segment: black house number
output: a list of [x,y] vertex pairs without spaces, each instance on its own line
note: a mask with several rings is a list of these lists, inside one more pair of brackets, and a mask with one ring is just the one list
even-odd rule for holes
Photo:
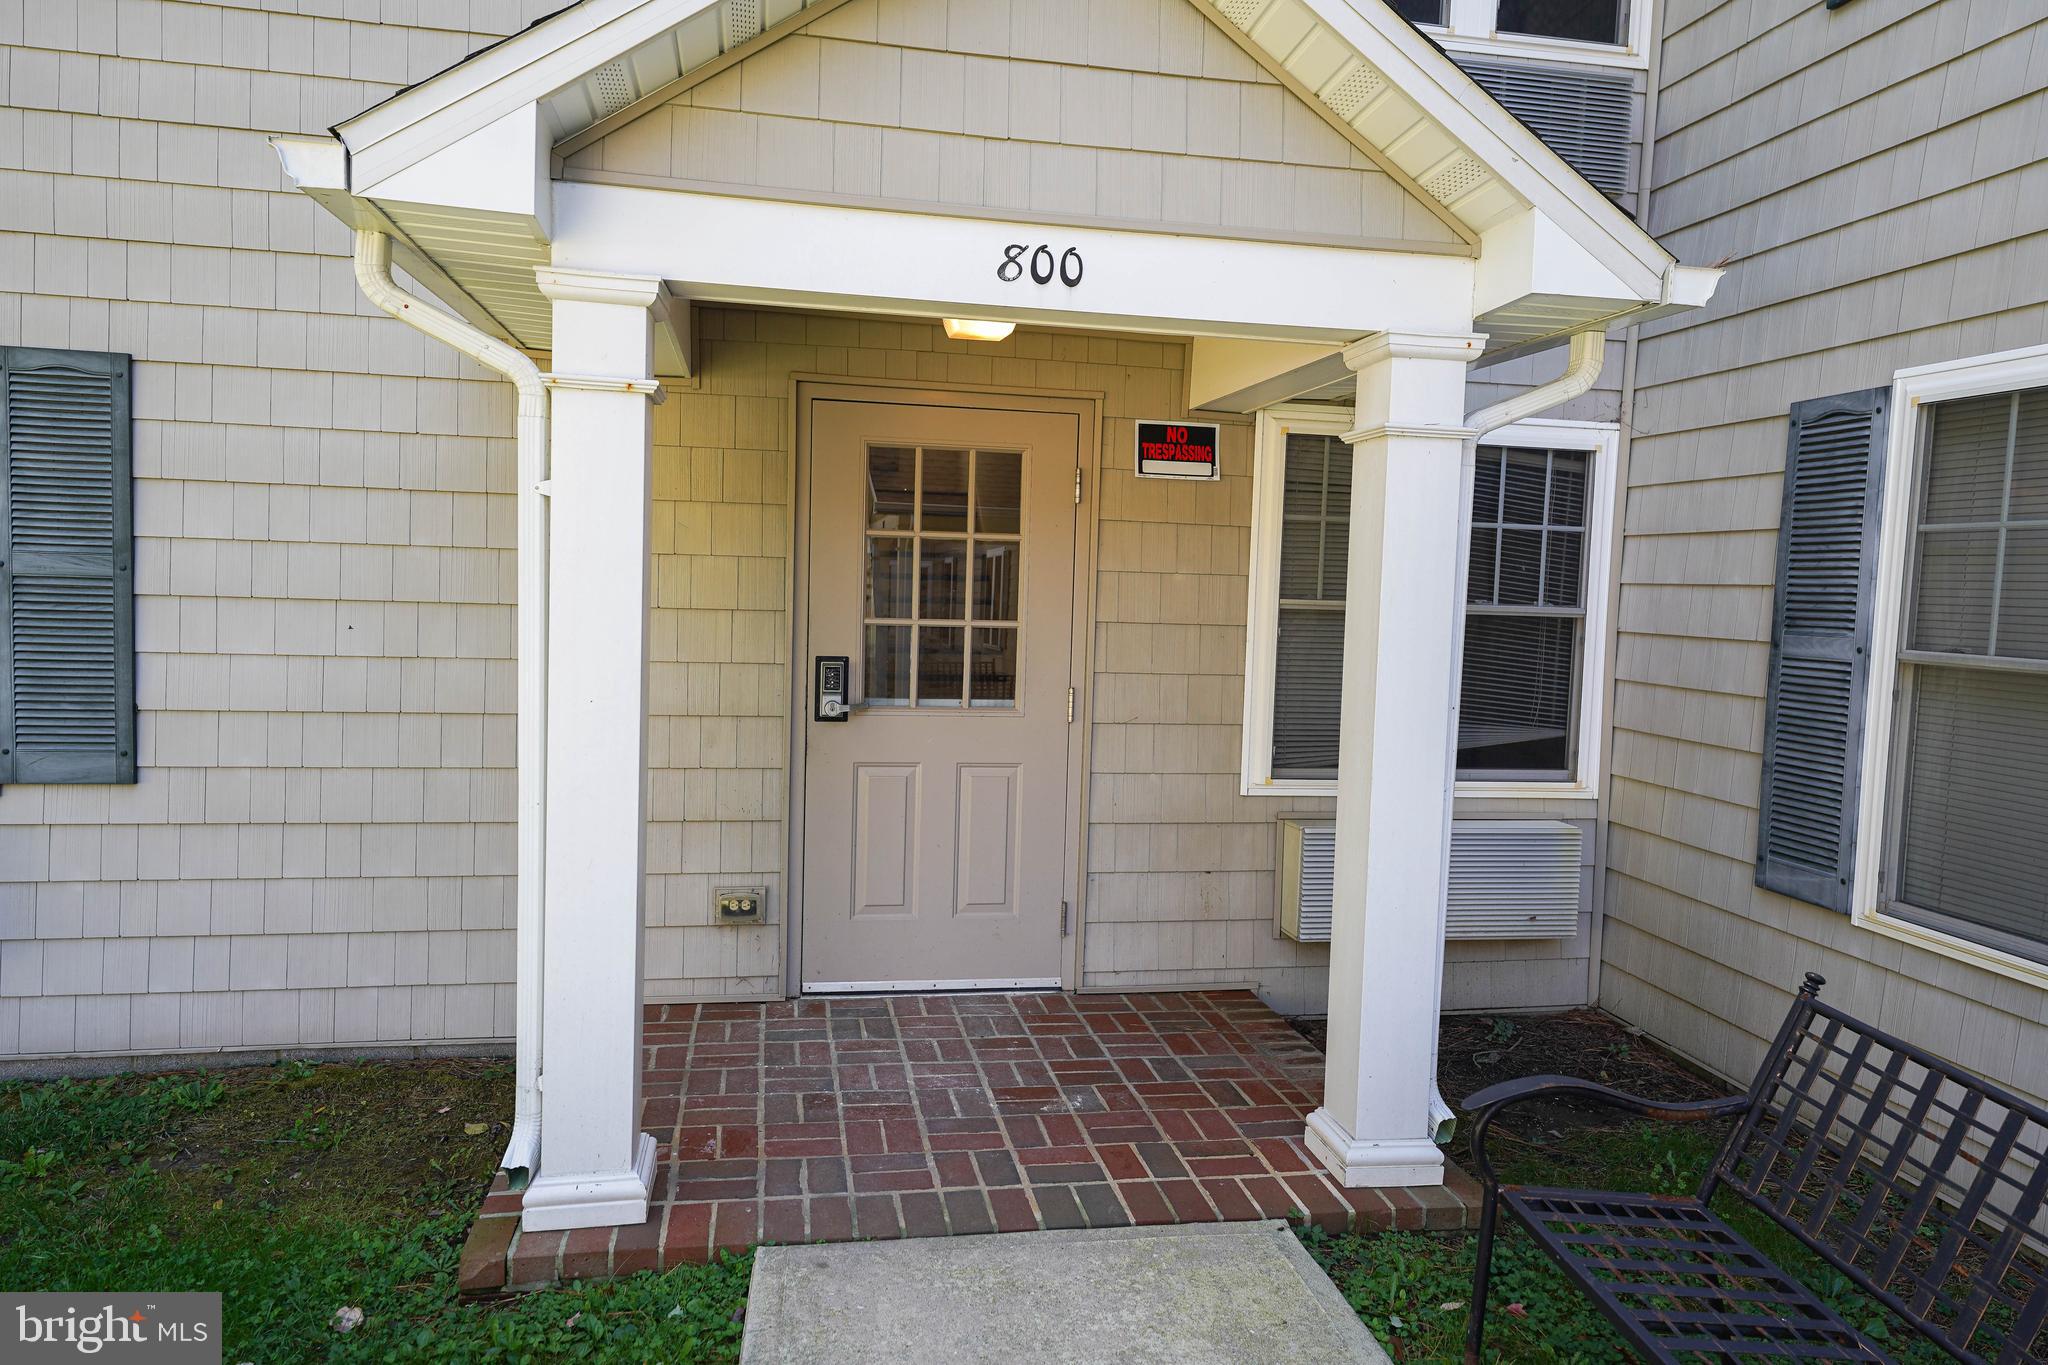
[[1056,277],[1067,289],[1077,287],[1083,279],[1084,265],[1079,250],[1070,246],[1056,257],[1049,245],[1011,244],[1005,247],[1002,261],[996,269],[997,278],[1006,283],[1020,281],[1028,273],[1032,282],[1041,285],[1051,284]]

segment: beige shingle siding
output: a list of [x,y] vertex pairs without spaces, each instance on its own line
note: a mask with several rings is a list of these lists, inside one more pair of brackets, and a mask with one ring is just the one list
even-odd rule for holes
[[1651,326],[1641,347],[1622,580],[1602,1001],[1725,1073],[1749,1074],[1801,969],[1829,976],[1828,998],[2032,1095],[2048,1095],[2048,994],[1853,927],[1845,918],[1753,887],[1757,798],[1786,412],[1795,400],[1888,383],[1897,368],[2039,343],[2048,335],[2048,241],[2037,209],[2048,190],[2048,26],[2035,5],[1966,2],[1782,8],[1672,0],[1667,6],[1651,226],[1683,260],[1735,259],[1715,302],[1698,321]]
[[568,157],[566,173],[623,176],[642,182],[737,186],[768,192],[1204,229],[1238,234],[1348,241],[1401,239],[1434,246],[1457,245],[1456,234],[1302,101],[1289,94],[1186,0],[1085,0],[1060,6],[1020,0],[965,6],[940,0],[854,0]]
[[399,325],[363,315],[338,225],[282,184],[268,132],[314,132],[537,17],[545,0],[422,0],[401,12],[341,5],[331,17],[213,5],[14,3],[0,17],[0,342],[133,353],[138,685],[142,779],[136,787],[13,786],[0,793],[0,1055],[482,1039],[510,1033],[512,964],[512,515],[509,393],[501,383]]

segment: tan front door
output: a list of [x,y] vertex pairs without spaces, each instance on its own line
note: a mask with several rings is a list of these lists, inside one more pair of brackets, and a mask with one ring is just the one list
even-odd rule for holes
[[804,661],[806,747],[801,965],[805,990],[1057,985],[1061,971],[1061,914],[1066,862],[1068,730],[1079,420],[1071,413],[821,400],[810,405],[808,643],[811,656],[848,656],[851,714],[844,722],[816,719],[814,660]]

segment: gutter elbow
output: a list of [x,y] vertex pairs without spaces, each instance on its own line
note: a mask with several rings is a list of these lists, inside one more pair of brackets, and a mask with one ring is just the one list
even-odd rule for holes
[[1468,415],[1465,424],[1472,432],[1474,441],[1496,429],[1550,410],[1590,391],[1600,376],[1604,360],[1606,337],[1604,326],[1576,333],[1570,339],[1567,365],[1564,373],[1555,380]]

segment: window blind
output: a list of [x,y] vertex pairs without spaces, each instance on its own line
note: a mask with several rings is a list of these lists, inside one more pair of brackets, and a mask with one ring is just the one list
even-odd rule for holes
[[2048,787],[2039,780],[2048,758],[2048,388],[1930,404],[1906,648],[1909,694],[1894,892],[1903,913],[1994,946],[2040,958],[2048,941]]
[[1343,609],[1348,551],[1351,448],[1337,436],[1290,433],[1285,444],[1274,701],[1272,770],[1275,776],[1300,779],[1331,778],[1336,775],[1342,687]]
[[2048,943],[2048,785],[2040,777],[2048,768],[2048,680],[2025,673],[1980,668],[1931,667],[1917,670],[1913,690],[1899,862],[1899,897],[1910,905],[1987,932],[1998,947],[2030,944],[2033,957]]

